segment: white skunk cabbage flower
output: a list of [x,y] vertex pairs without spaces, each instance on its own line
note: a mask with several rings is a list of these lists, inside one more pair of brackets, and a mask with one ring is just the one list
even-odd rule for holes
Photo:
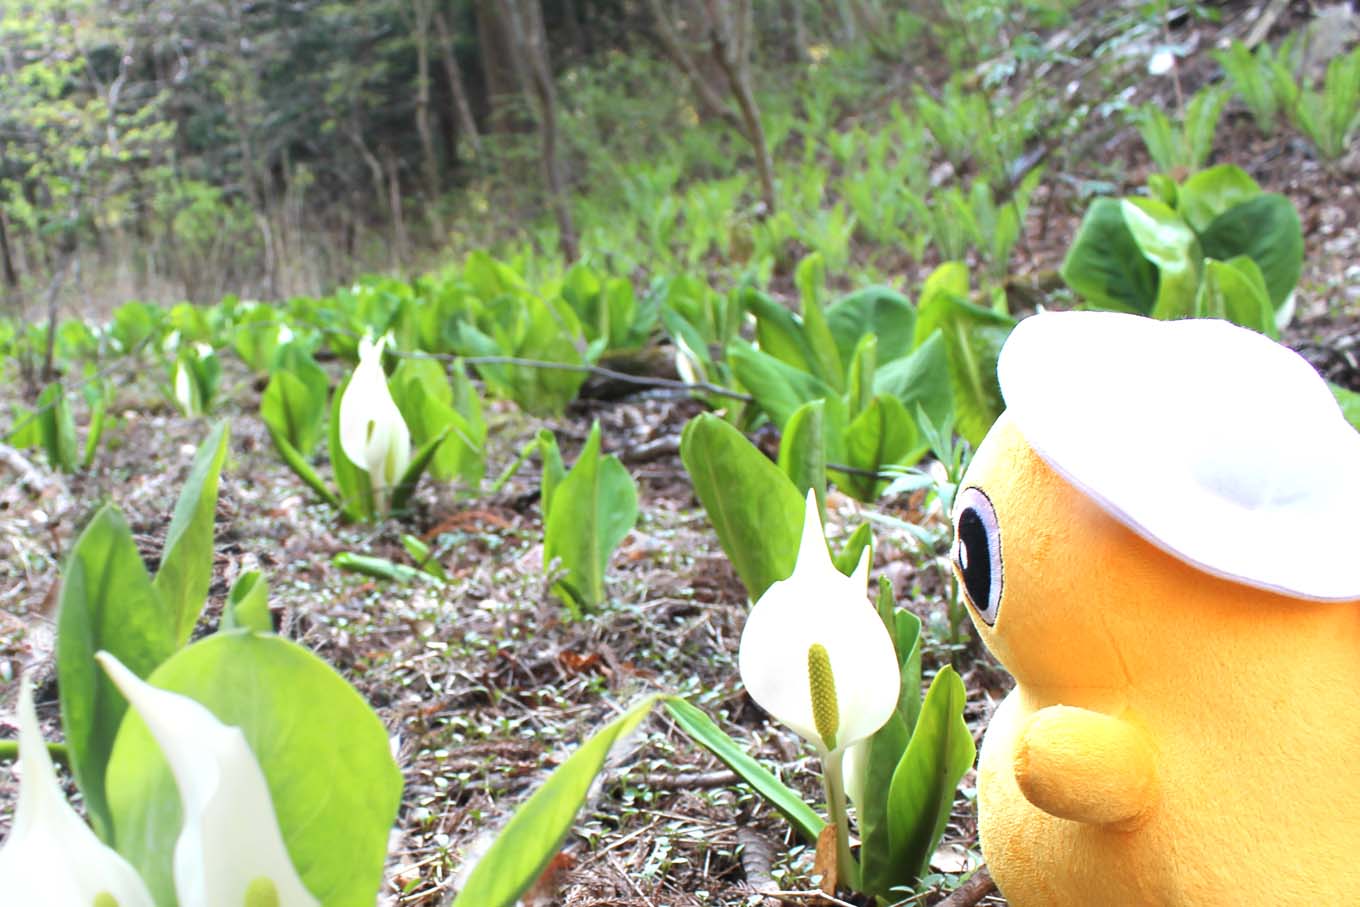
[[320,902],[306,889],[290,859],[278,825],[266,779],[241,730],[221,723],[207,708],[185,696],[161,690],[140,679],[110,654],[102,651],[96,658],[144,722],[166,758],[179,790],[184,823],[173,854],[174,883],[179,907],[319,907]]
[[20,763],[23,773],[11,832],[0,852],[0,889],[6,904],[49,905],[56,907],[153,907],[153,898],[135,870],[120,855],[102,843],[66,801],[38,726],[29,679],[21,681],[18,709]]
[[174,372],[174,396],[182,412],[188,417],[196,417],[202,414],[200,395],[196,387],[194,379],[183,358],[176,360]]
[[739,671],[750,696],[773,717],[812,743],[823,757],[840,754],[851,745],[872,735],[888,720],[896,706],[900,687],[899,665],[889,633],[867,595],[868,549],[851,577],[846,577],[833,564],[824,538],[815,494],[809,491],[804,527],[793,575],[770,586],[752,608],[739,644]]
[[410,433],[391,395],[382,365],[382,356],[387,336],[375,342],[365,338],[359,344],[360,362],[353,373],[340,402],[339,434],[342,451],[355,465],[365,470],[381,501],[387,501],[390,492],[405,472],[411,457]]

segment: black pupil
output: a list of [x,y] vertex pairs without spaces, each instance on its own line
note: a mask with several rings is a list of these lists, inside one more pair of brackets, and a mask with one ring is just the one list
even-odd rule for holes
[[959,552],[959,565],[969,597],[978,610],[985,611],[989,605],[989,595],[992,581],[991,560],[986,529],[981,517],[975,509],[970,507],[965,509],[960,516],[958,524]]

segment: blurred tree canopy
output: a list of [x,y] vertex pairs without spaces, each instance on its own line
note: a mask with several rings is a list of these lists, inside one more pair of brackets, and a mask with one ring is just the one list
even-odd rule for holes
[[[470,186],[536,185],[538,206],[553,213],[562,254],[575,255],[576,233],[568,198],[594,172],[584,158],[603,153],[627,132],[627,103],[693,110],[697,118],[725,123],[749,150],[771,211],[776,203],[753,82],[760,78],[751,61],[784,67],[806,65],[810,44],[859,40],[883,14],[877,0],[138,0],[0,0],[0,284],[7,296],[35,298],[85,270],[132,292],[157,283],[200,301],[240,287],[275,296],[326,285],[363,264],[403,268],[419,251],[446,247],[451,234],[478,230],[474,213],[496,208]],[[647,86],[628,86],[629,60],[651,59]],[[611,73],[608,93],[601,89],[601,73]]]

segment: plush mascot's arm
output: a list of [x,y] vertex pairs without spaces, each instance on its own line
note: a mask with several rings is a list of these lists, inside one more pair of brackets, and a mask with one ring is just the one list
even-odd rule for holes
[[1036,807],[1056,817],[1089,824],[1134,826],[1156,801],[1157,789],[1154,749],[1144,732],[1129,722],[1091,710],[1059,705],[1040,709],[1030,717],[1020,737],[1014,759],[1016,781],[1022,793]]

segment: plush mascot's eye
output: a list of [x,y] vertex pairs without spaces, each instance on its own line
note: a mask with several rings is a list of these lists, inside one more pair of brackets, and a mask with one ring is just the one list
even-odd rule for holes
[[995,623],[1001,599],[1003,572],[1000,532],[995,511],[991,502],[981,490],[975,487],[967,487],[960,492],[957,499],[955,524],[956,536],[952,554],[955,567],[963,581],[965,593],[972,607],[989,626]]

